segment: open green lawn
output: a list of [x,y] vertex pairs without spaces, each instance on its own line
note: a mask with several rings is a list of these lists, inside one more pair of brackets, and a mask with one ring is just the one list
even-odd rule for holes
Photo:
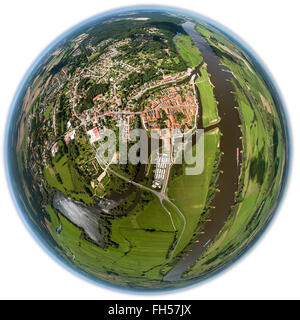
[[174,202],[185,216],[186,220],[186,228],[182,238],[182,240],[175,253],[178,253],[186,246],[193,235],[195,229],[203,217],[201,215],[206,203],[212,176],[214,169],[214,164],[218,150],[218,145],[220,138],[220,133],[216,130],[205,132],[204,141],[204,171],[199,175],[181,175],[169,183],[168,188],[168,195],[170,199],[174,199]]
[[213,87],[210,81],[210,76],[208,72],[207,71],[207,67],[205,63],[200,69],[201,73],[201,77],[196,79],[196,84],[198,88],[199,89],[203,116],[202,115],[203,120],[203,124],[204,128],[217,123],[221,120],[218,114],[218,105],[213,92]]
[[199,65],[203,59],[198,49],[194,44],[190,37],[186,35],[181,35],[177,37],[176,42],[179,52],[182,57],[191,67],[195,67]]
[[[168,249],[173,241],[174,236],[174,232],[168,232],[156,231],[152,232],[141,229],[127,228],[120,228],[120,233],[129,244],[130,242],[130,251],[119,260],[118,263],[121,270],[134,276],[135,275],[143,273],[156,266],[163,264],[165,261]],[[157,278],[157,274],[153,276]]]
[[[72,171],[68,164],[68,157],[69,156],[65,155],[57,162],[53,164],[55,165],[50,169],[45,169],[46,178],[49,184],[63,192],[66,190],[67,191],[72,191],[77,189],[78,185],[74,186],[73,181],[74,178],[71,173]],[[59,175],[61,179],[62,183],[57,178],[55,174],[55,173]]]
[[[122,259],[122,268],[127,268],[126,264],[128,264],[128,268],[132,268],[137,262],[139,266],[138,270],[142,273],[161,265],[161,264],[165,262],[168,251],[174,239],[175,234],[171,222],[170,218],[167,213],[163,208],[157,198],[154,198],[143,210],[137,209],[133,210],[127,217],[112,221],[112,237],[111,239],[125,248],[129,251]],[[151,273],[151,278],[156,279],[161,279],[161,275],[159,273],[159,267],[156,271]],[[156,246],[152,246],[154,242]]]
[[195,28],[202,36],[208,37],[212,35],[210,31],[203,26],[202,24],[198,24]]
[[147,229],[152,229],[166,231],[174,231],[171,222],[170,218],[166,211],[164,210],[163,209],[157,197],[155,197],[155,199],[141,212],[137,214],[136,220],[140,228]]
[[89,63],[90,62],[97,58],[100,54],[100,52],[96,52],[92,54],[88,59]]

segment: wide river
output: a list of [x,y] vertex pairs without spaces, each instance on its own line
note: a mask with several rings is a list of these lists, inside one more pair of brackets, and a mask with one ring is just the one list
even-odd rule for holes
[[[201,53],[203,57],[203,61],[207,64],[208,71],[211,75],[211,81],[214,86],[214,95],[218,102],[218,110],[221,121],[217,124],[210,127],[208,129],[218,127],[222,133],[220,140],[220,148],[223,153],[219,167],[222,172],[218,179],[218,187],[221,191],[216,193],[214,198],[211,204],[214,208],[210,210],[210,220],[205,223],[204,230],[204,234],[200,234],[190,249],[164,277],[164,281],[177,281],[182,280],[181,275],[199,259],[209,243],[212,241],[222,228],[231,211],[231,207],[234,203],[235,190],[237,190],[240,167],[237,161],[237,149],[242,150],[240,123],[241,124],[238,111],[235,107],[237,104],[233,94],[234,88],[230,81],[234,78],[227,68],[221,64],[218,58],[208,44],[194,28],[194,23],[187,22],[182,25],[187,34],[190,36]],[[101,208],[90,208],[78,203],[59,193],[57,193],[53,200],[54,206],[58,210],[71,221],[84,231],[87,236],[95,243],[101,246],[102,239],[98,229],[98,219]],[[113,198],[127,197],[135,188],[130,188],[124,195],[116,194],[111,197],[112,201],[117,200]],[[202,129],[202,110],[199,110],[199,117],[197,126]],[[145,174],[145,167],[141,166],[138,176],[140,180]],[[199,65],[192,74],[199,72]],[[199,103],[199,108],[202,108],[201,103]]]
[[219,103],[218,110],[221,121],[213,127],[218,127],[222,133],[220,140],[220,148],[223,153],[219,167],[222,172],[219,177],[218,182],[218,189],[221,191],[216,193],[211,205],[214,208],[210,210],[210,221],[205,222],[204,233],[200,234],[190,249],[164,277],[164,281],[179,281],[183,272],[193,265],[201,256],[211,241],[215,238],[222,228],[231,211],[231,208],[234,203],[235,191],[237,191],[240,169],[240,165],[237,161],[237,149],[242,151],[242,145],[241,138],[242,134],[239,126],[241,123],[238,111],[235,107],[237,104],[233,94],[234,88],[230,81],[234,78],[227,67],[221,64],[218,58],[209,45],[198,32],[194,29],[195,24],[191,22],[185,22],[182,26],[185,31],[191,38],[201,53],[204,61],[207,65],[207,69],[211,76],[211,81],[214,86],[214,94],[216,99]]

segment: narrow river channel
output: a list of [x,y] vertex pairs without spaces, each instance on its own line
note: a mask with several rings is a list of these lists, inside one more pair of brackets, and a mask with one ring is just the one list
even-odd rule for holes
[[204,234],[200,234],[192,246],[190,251],[185,254],[165,276],[164,281],[179,281],[183,272],[193,265],[201,256],[211,241],[215,238],[222,228],[231,211],[238,185],[238,180],[240,172],[240,166],[237,162],[237,148],[242,151],[241,131],[239,126],[241,123],[238,110],[234,108],[237,104],[233,94],[234,88],[230,81],[233,77],[228,68],[221,64],[218,58],[209,45],[198,32],[194,29],[195,24],[188,21],[182,25],[184,30],[191,38],[201,53],[204,61],[207,65],[207,69],[211,76],[211,81],[214,86],[214,94],[216,99],[219,103],[218,110],[221,121],[214,127],[218,127],[222,134],[220,140],[220,149],[223,153],[219,167],[222,172],[219,177],[218,182],[218,189],[221,191],[216,193],[211,205],[214,208],[210,210],[210,220],[205,223],[204,230]]

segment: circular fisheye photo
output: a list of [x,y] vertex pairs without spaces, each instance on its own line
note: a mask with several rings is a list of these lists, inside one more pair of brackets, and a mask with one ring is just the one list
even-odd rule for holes
[[208,19],[184,10],[172,8],[129,7],[94,17],[69,30],[48,47],[33,64],[20,85],[11,107],[6,134],[6,160],[7,176],[12,195],[22,219],[39,244],[64,266],[82,276],[99,284],[134,290],[153,290],[174,289],[193,284],[210,277],[230,265],[253,244],[270,220],[280,201],[287,174],[288,160],[288,138],[285,114],[278,92],[268,73],[252,52],[232,34]]

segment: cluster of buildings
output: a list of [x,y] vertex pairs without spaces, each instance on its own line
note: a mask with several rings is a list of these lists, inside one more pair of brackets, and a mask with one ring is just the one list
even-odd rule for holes
[[109,94],[98,94],[93,99],[94,107],[84,111],[80,115],[76,115],[76,110],[72,107],[72,115],[76,117],[86,124],[95,124],[101,116],[110,116],[117,120],[119,111],[129,112],[129,109],[125,110],[121,110],[122,104],[121,95],[119,91],[121,81],[128,77],[128,74],[133,71],[140,72],[140,67],[134,67],[122,61],[113,61],[113,57],[119,54],[118,48],[127,44],[132,40],[128,39],[124,39],[124,40],[112,43],[108,48],[106,52],[101,55],[101,60],[84,69],[79,70],[71,82],[72,83],[71,87],[67,93],[67,95],[71,94],[71,103],[76,107],[80,101],[86,97],[86,91],[83,87],[78,90],[78,85],[81,79],[88,78],[94,81],[94,83],[99,83],[99,81],[112,84],[110,90]]
[[[130,140],[130,128],[131,128],[134,115],[131,115],[127,116],[119,116],[118,120],[117,121],[116,126],[119,127],[120,133],[120,137],[123,142],[126,142]],[[99,126],[93,128],[86,132],[88,133],[90,143],[92,144],[97,141],[101,139],[102,139],[104,131],[105,131],[105,127],[103,126],[99,127]],[[113,115],[116,116],[118,115]]]
[[176,80],[180,75],[179,73],[173,76],[168,76],[162,79],[161,83],[165,83]]
[[[113,61],[112,57],[113,58],[119,54],[118,48],[129,43],[131,39],[126,39],[113,43],[107,48],[106,52],[101,55],[101,60],[96,62],[88,68],[84,69],[80,71],[80,76],[83,78],[87,77],[95,80],[99,80],[99,78],[103,78],[107,81],[106,77],[109,77],[112,70],[116,70],[120,71],[120,65],[116,65],[119,63]],[[99,46],[98,50],[102,46],[107,44],[112,40],[106,40]]]
[[[143,112],[134,112],[131,107],[138,97],[150,88],[158,87],[162,84],[171,83],[181,79],[182,76],[186,76],[187,72],[183,72],[170,76],[166,76],[162,79],[158,81],[151,81],[142,85],[138,88],[130,88],[131,92],[126,106],[122,105],[120,82],[127,77],[132,71],[140,72],[140,67],[131,66],[125,61],[113,59],[121,52],[122,46],[130,44],[130,39],[110,43],[107,51],[101,55],[101,60],[97,60],[84,69],[78,69],[76,75],[71,81],[71,86],[67,95],[71,94],[71,106],[72,116],[68,122],[68,131],[64,137],[67,145],[75,136],[75,130],[71,129],[81,124],[85,125],[88,131],[87,132],[91,144],[101,139],[101,130],[109,123],[108,117],[115,121],[116,126],[119,127],[121,140],[127,142],[130,138],[130,132],[134,122],[135,117],[140,116],[145,128],[162,130],[163,129],[191,129],[193,126],[197,109],[197,105],[192,87],[189,83],[176,87],[176,85],[160,90],[149,98],[148,103]],[[110,83],[110,92],[96,95],[93,99],[93,107],[84,111],[80,114],[76,114],[76,107],[81,100],[85,98],[87,93],[82,85],[79,91],[77,88],[81,78],[86,78],[90,79],[95,83]],[[157,187],[159,186],[160,176],[164,176],[163,168],[156,168],[163,171],[157,171]],[[153,32],[158,31],[153,28]]]
[[193,128],[193,126],[197,109],[197,103],[191,88],[188,88],[183,94],[179,92],[179,88],[172,86],[172,87],[164,89],[159,93],[161,94],[155,96],[149,100],[149,105],[145,107],[145,112],[142,113],[142,119],[146,129],[157,129],[161,128],[161,123],[160,119],[162,118],[165,124],[166,128],[173,129],[180,129],[183,125],[186,130]]
[[104,128],[100,128],[96,127],[92,129],[88,131],[87,130],[87,135],[88,133],[90,143],[92,144],[97,141],[101,139],[103,135],[105,129]]

